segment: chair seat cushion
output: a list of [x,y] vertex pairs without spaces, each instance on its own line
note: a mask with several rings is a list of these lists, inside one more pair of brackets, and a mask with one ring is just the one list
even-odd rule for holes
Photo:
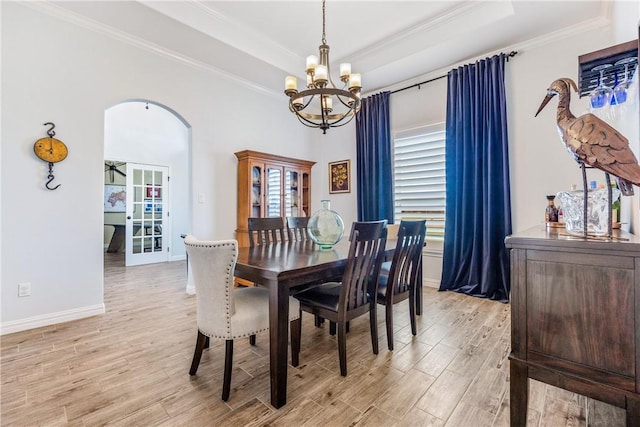
[[[295,295],[295,297],[303,304],[315,306],[331,310],[337,312],[340,298],[341,286],[343,285],[339,282],[329,282],[315,287]],[[368,291],[366,297],[370,298],[370,294]]]
[[328,282],[297,294],[294,297],[304,304],[316,306],[334,311],[337,311],[340,297],[341,283],[337,282]]
[[[227,324],[219,324],[212,330],[203,329],[202,324],[198,327],[204,335],[227,340],[247,337],[269,329],[269,290],[265,288],[251,287],[234,289],[234,294],[235,312],[229,319]],[[289,297],[289,321],[299,318],[300,304],[295,298]]]

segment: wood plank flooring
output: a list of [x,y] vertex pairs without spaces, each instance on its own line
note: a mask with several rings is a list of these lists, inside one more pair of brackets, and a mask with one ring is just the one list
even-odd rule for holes
[[[269,405],[268,334],[258,334],[256,347],[244,340],[236,341],[231,395],[228,403],[221,400],[224,343],[212,340],[210,349],[204,352],[197,376],[187,375],[196,339],[195,296],[185,295],[186,270],[184,261],[125,268],[121,254],[105,254],[105,303],[108,311],[102,316],[1,336],[1,395],[0,422],[2,426],[56,425],[179,426],[509,426],[509,385],[510,305],[424,287],[424,312],[418,319],[418,336],[411,336],[406,303],[395,306],[395,352],[387,351],[383,308],[378,309],[380,352],[376,357],[371,351],[367,315],[352,322],[347,341],[348,377],[339,376],[336,339],[328,334],[328,325],[315,329],[312,317],[304,313],[302,349],[299,368],[288,367],[288,404],[278,410]],[[626,420],[622,410],[531,380],[528,426],[623,426]]]

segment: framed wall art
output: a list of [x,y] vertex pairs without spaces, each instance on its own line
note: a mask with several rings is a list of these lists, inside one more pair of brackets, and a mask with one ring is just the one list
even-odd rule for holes
[[346,160],[338,161],[329,163],[329,193],[350,193],[350,160]]
[[122,185],[104,185],[104,212],[126,212],[126,186]]

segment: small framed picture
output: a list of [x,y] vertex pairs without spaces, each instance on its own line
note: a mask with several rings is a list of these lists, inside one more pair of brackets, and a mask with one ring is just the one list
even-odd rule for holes
[[153,197],[157,198],[161,198],[161,187],[146,186],[146,197],[149,198]]
[[329,163],[329,193],[350,193],[350,160],[346,160],[338,161]]

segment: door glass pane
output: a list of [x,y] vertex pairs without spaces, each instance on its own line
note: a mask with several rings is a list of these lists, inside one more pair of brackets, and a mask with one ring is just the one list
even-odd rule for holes
[[143,248],[142,247],[142,235],[141,231],[142,227],[142,221],[138,221],[134,220],[132,227],[133,227],[132,248],[133,253],[136,254],[142,253]]
[[[138,203],[134,202],[133,207],[133,219],[139,221],[143,218],[143,212],[142,203]],[[135,229],[133,234],[135,235]]]
[[133,178],[133,184],[136,185],[140,185],[142,182],[142,170],[138,169],[134,169]]
[[267,188],[266,192],[267,200],[267,204],[266,217],[281,217],[281,198],[282,190],[281,186],[282,176],[281,177],[282,172],[280,168],[273,168],[269,167],[267,170]]
[[144,184],[149,185],[151,185],[153,182],[153,171],[149,170],[144,170]]
[[161,187],[163,182],[162,176],[162,172],[160,171],[155,171],[155,175],[153,183],[155,184],[155,186]]

